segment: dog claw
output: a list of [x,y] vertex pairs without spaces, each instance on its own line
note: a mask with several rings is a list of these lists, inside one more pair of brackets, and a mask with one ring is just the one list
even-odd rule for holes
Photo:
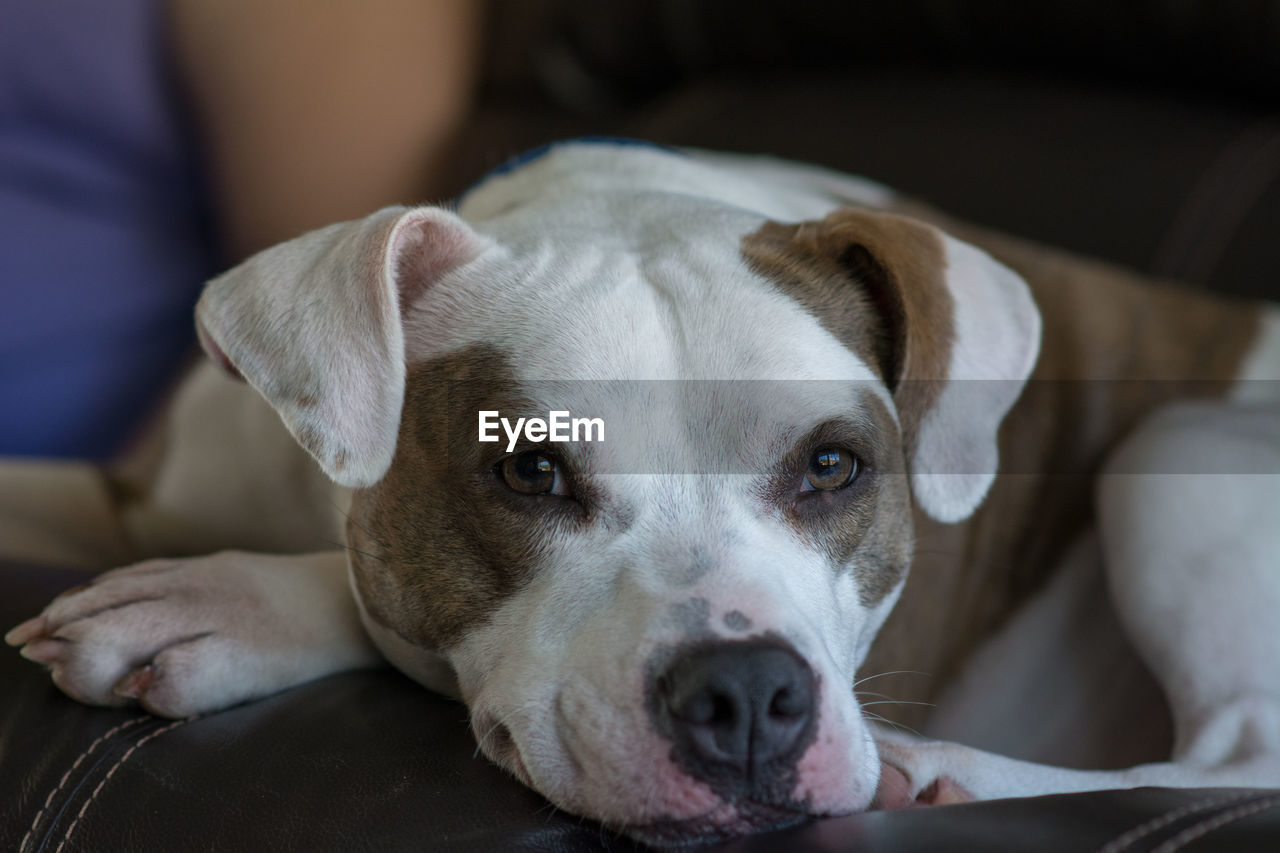
[[43,614],[27,620],[12,629],[3,638],[9,646],[21,646],[46,633],[47,622]]
[[114,694],[122,698],[137,699],[149,690],[155,679],[154,667],[149,664],[132,671],[118,681],[113,690]]
[[65,641],[54,639],[37,639],[24,645],[18,653],[23,657],[34,662],[47,665],[51,665],[60,659],[65,648]]

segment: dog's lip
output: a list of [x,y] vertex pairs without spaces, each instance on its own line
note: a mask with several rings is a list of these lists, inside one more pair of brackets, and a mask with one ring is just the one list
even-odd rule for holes
[[[618,831],[643,843],[657,847],[690,847],[725,842],[748,835],[787,828],[824,816],[806,810],[797,804],[783,805],[744,801],[725,804],[710,812],[690,818],[668,819],[660,818],[640,823],[626,824],[618,827]],[[733,809],[733,819],[725,820],[717,815],[727,809]]]

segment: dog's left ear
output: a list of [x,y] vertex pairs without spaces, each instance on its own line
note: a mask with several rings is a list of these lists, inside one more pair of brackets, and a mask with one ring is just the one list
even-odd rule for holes
[[758,271],[785,284],[831,333],[868,359],[892,392],[899,414],[915,502],[931,517],[944,523],[964,520],[979,506],[993,482],[998,465],[997,434],[1000,423],[1021,392],[1039,353],[1041,318],[1023,278],[978,249],[922,222],[890,214],[843,208],[818,221],[794,225],[769,224],[743,241],[744,256]]
[[495,244],[444,208],[386,208],[362,220],[332,225],[266,250],[208,283],[196,309],[198,331],[207,353],[227,371],[243,377],[271,403],[295,438],[337,483],[354,487],[369,486],[381,479],[394,457],[404,395],[406,360],[402,312],[433,285]]

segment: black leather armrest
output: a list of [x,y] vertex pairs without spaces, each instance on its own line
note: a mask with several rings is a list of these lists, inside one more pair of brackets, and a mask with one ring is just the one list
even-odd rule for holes
[[[476,754],[463,705],[433,695],[390,669],[335,676],[217,714],[178,721],[162,720],[133,709],[92,709],[69,700],[54,688],[42,668],[0,649],[0,849],[25,853],[133,850],[254,850],[627,851],[636,847],[593,824],[559,812]],[[1116,851],[1146,851],[1184,832],[1191,841],[1179,850],[1274,850],[1280,842],[1280,792],[1141,790],[1002,801],[840,818],[735,842],[731,851],[1095,850],[1154,820],[1151,829]],[[84,572],[0,563],[0,623],[7,627],[39,611],[58,591],[88,579]]]
[[[135,709],[91,709],[66,698],[53,686],[44,670],[5,646],[0,655],[0,850],[42,851],[171,850],[548,850],[598,849],[600,830],[554,812],[539,797],[476,754],[464,705],[432,694],[391,669],[347,673],[216,714],[179,721],[162,720]],[[80,572],[0,563],[0,621],[6,628],[37,612],[60,590],[88,579]]]

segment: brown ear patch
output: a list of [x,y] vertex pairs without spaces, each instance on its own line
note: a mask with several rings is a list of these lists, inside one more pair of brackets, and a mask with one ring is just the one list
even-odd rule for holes
[[775,283],[815,317],[824,328],[874,369],[892,392],[901,418],[904,449],[913,450],[919,423],[936,400],[947,377],[954,340],[954,303],[945,280],[946,255],[940,234],[930,226],[900,216],[842,208],[821,220],[790,225],[768,222],[742,240],[741,251],[750,268]]

